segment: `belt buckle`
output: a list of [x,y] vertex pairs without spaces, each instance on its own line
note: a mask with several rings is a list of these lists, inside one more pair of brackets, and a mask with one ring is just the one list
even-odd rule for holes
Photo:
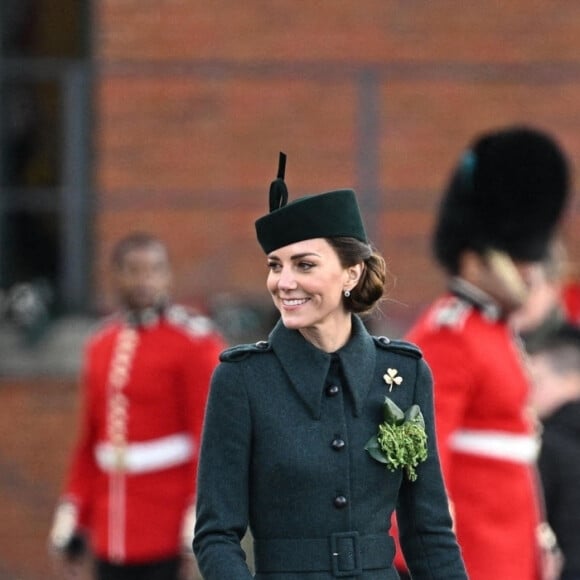
[[126,445],[121,444],[114,447],[114,464],[113,471],[118,472],[123,472],[126,470],[127,462],[127,450]]
[[330,535],[332,570],[334,577],[349,577],[362,575],[362,566],[359,537],[359,533],[355,531],[353,532],[346,532],[334,533]]

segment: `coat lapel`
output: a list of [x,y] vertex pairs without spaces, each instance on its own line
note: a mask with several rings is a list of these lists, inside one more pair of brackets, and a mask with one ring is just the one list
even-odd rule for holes
[[[269,341],[287,376],[314,419],[320,419],[325,383],[330,367],[331,355],[320,350],[304,339],[298,331],[288,329],[279,321],[270,335]],[[373,340],[358,317],[353,315],[353,333],[350,341],[338,353],[347,384],[354,403],[354,414],[358,416],[370,388],[375,366],[376,352]]]
[[338,353],[348,386],[353,398],[354,406],[354,415],[359,416],[375,375],[376,355],[376,348],[372,337],[367,331],[359,317],[353,315],[353,330],[351,339]]
[[295,389],[308,408],[313,418],[320,419],[321,403],[325,381],[330,366],[331,356],[315,347],[303,338],[297,330],[287,329],[280,320],[270,334],[269,341],[287,376]]

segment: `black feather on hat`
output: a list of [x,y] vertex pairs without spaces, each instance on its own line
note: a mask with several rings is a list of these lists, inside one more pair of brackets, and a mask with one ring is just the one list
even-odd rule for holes
[[551,238],[562,216],[569,192],[569,165],[559,145],[546,133],[527,127],[511,127],[480,136],[463,156],[454,171],[442,201],[434,238],[435,258],[451,273],[457,273],[459,257],[463,250],[471,249],[480,253],[493,249],[501,251],[518,261],[537,261],[545,257]]

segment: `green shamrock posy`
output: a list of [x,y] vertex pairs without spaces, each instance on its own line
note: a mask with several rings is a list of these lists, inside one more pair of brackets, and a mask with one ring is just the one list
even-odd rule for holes
[[370,438],[365,447],[373,459],[386,465],[392,471],[404,468],[410,481],[415,481],[417,477],[416,468],[419,464],[427,459],[427,436],[425,430],[424,418],[418,405],[413,405],[404,413],[389,397],[385,397],[383,408],[384,416],[384,422],[379,425],[378,433]]

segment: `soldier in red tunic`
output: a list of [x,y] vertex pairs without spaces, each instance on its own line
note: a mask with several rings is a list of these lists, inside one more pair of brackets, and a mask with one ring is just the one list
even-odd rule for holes
[[449,291],[424,312],[405,338],[419,346],[434,374],[437,434],[442,466],[454,515],[456,530],[470,580],[537,580],[543,577],[538,537],[541,519],[541,496],[535,466],[538,448],[534,421],[528,410],[530,392],[529,379],[524,369],[523,354],[506,319],[526,298],[526,277],[545,256],[567,200],[569,183],[567,163],[558,145],[548,136],[530,128],[514,127],[483,135],[473,143],[457,166],[443,200],[437,222],[434,245],[437,260],[448,275]]
[[158,239],[145,234],[132,234],[118,243],[113,253],[113,273],[123,312],[107,321],[88,343],[83,372],[84,405],[80,436],[74,452],[64,491],[56,511],[49,540],[56,553],[62,556],[63,569],[71,572],[72,557],[85,535],[94,554],[99,579],[177,580],[184,546],[192,542],[197,460],[201,428],[211,375],[225,344],[208,319],[169,302],[171,272],[166,248]]

